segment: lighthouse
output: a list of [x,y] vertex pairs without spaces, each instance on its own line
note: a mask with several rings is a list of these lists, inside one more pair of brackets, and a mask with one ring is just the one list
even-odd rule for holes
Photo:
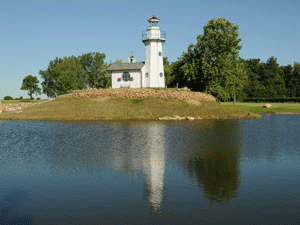
[[112,88],[137,88],[152,87],[165,88],[165,81],[163,61],[163,54],[162,47],[166,40],[166,32],[160,31],[160,19],[159,19],[153,15],[148,21],[148,27],[146,31],[142,33],[142,41],[146,47],[146,55],[145,62],[136,62],[135,56],[131,55],[129,58],[128,63],[114,63],[110,65],[106,70],[111,73],[111,78]]
[[160,87],[164,88],[165,86],[164,70],[163,61],[163,51],[162,47],[166,40],[166,32],[160,31],[160,19],[159,19],[153,15],[148,21],[148,26],[147,31],[143,32],[142,36],[142,40],[146,47],[146,56],[145,60],[144,81],[142,86],[147,87]]

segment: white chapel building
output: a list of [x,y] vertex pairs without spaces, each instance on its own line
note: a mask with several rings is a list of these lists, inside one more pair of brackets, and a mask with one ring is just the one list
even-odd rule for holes
[[166,32],[160,31],[160,21],[157,17],[153,16],[148,20],[148,26],[147,31],[143,32],[142,37],[142,41],[146,47],[146,57],[145,62],[136,62],[135,56],[130,56],[127,63],[116,63],[112,64],[108,67],[107,71],[111,72],[112,84],[112,88],[135,88],[154,87],[158,87],[165,88],[165,82],[163,60],[163,54],[162,47],[166,39]]

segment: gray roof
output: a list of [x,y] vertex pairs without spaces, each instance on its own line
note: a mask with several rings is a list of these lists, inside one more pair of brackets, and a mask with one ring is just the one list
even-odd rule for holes
[[141,70],[142,68],[145,64],[144,62],[135,62],[133,63],[116,63],[112,64],[108,67],[107,71],[118,71],[135,70]]

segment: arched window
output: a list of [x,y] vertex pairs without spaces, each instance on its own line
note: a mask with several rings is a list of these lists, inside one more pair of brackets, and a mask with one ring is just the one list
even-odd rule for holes
[[130,76],[129,72],[123,72],[123,80],[125,81],[129,81],[130,80]]

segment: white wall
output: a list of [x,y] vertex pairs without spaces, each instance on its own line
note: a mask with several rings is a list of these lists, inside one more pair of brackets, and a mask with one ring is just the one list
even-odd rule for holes
[[134,88],[140,88],[141,86],[141,71],[129,71],[130,77],[133,77],[133,81],[124,81],[123,79],[120,81],[118,81],[119,76],[121,79],[124,71],[115,71],[113,72],[112,73],[112,88],[123,88],[127,87]]

